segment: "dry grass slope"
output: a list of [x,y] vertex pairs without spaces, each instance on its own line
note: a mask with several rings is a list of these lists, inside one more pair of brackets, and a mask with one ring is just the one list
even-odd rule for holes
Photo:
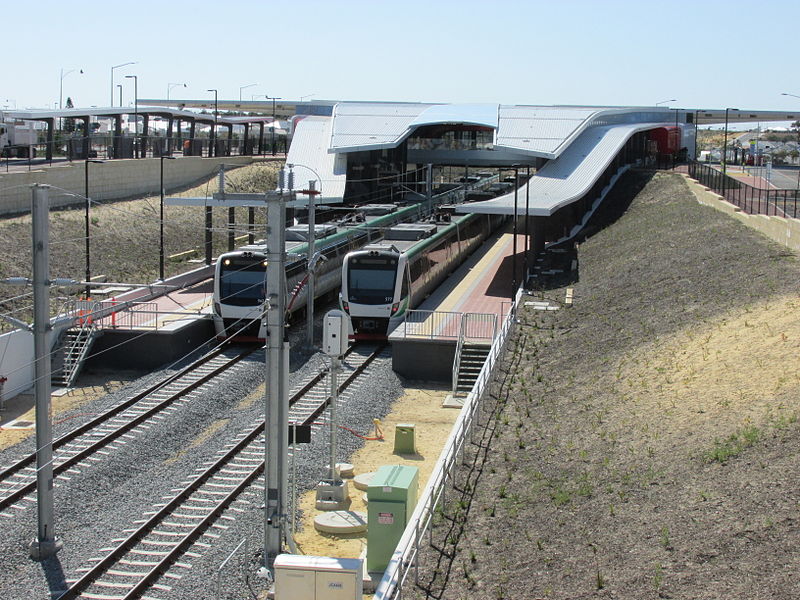
[[[634,197],[626,212],[579,245],[580,279],[575,285],[576,306],[549,314],[525,312],[485,411],[485,427],[458,478],[457,492],[439,518],[431,547],[425,551],[418,587],[409,585],[404,598],[577,598],[748,598],[797,599],[800,591],[795,565],[800,564],[798,453],[800,319],[797,314],[800,273],[797,257],[712,209],[697,205],[679,175],[633,173],[621,181],[609,203],[624,206]],[[563,299],[563,289],[545,291],[547,297]]]
[[[159,272],[159,196],[152,196],[134,200],[93,204],[90,212],[91,264],[93,276],[104,275],[108,281],[147,283],[157,280]],[[50,211],[50,271],[53,276],[83,279],[85,275],[85,224],[83,207]],[[29,215],[0,219],[0,278],[12,276],[31,276],[31,220]],[[204,209],[197,207],[166,206],[165,211],[165,256],[195,249],[201,257],[204,241]],[[226,190],[233,192],[261,192],[275,188],[279,164],[275,163],[261,163],[230,171],[227,176]],[[2,300],[19,294],[19,288],[0,287],[0,311],[13,311],[17,318],[30,321],[30,301],[6,302]],[[227,249],[227,210],[214,210],[213,229],[214,255]],[[217,191],[217,177],[212,177],[206,182],[185,190],[168,192],[169,196],[208,197]],[[180,259],[165,261],[166,277],[187,271],[196,266],[186,263],[193,256],[187,255]],[[247,208],[236,208],[236,236],[247,234]],[[256,222],[262,225],[265,216],[257,211]],[[0,333],[11,327],[0,320]],[[59,290],[58,294],[63,295],[73,290]],[[53,310],[60,304],[54,299]]]

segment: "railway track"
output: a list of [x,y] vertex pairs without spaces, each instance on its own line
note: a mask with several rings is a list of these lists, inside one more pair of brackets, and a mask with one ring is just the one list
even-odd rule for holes
[[[53,443],[53,470],[55,479],[80,466],[90,464],[95,454],[113,448],[114,443],[121,443],[135,434],[137,429],[172,408],[181,400],[186,400],[187,394],[228,370],[258,348],[250,347],[232,353],[228,347],[220,347],[154,385],[93,418],[89,421],[57,439]],[[0,471],[0,515],[11,516],[10,509],[26,509],[24,502],[35,503],[35,499],[32,495],[36,488],[36,454],[32,453]]]
[[[104,549],[105,555],[84,571],[79,579],[68,582],[70,586],[58,599],[84,598],[98,600],[131,600],[147,594],[148,599],[157,598],[158,590],[168,593],[171,589],[170,583],[160,583],[162,578],[178,580],[191,565],[180,560],[195,555],[192,549],[207,546],[220,535],[211,530],[223,531],[228,527],[219,521],[226,519],[225,513],[243,492],[263,474],[265,447],[263,417],[223,450],[214,462],[160,504],[123,539],[114,540],[116,546]],[[289,420],[306,425],[314,424],[329,404],[326,373],[321,372],[299,387],[290,397]],[[340,393],[358,381],[366,369],[384,350],[386,344],[381,344],[364,353],[349,351],[343,364],[351,371],[338,387]]]

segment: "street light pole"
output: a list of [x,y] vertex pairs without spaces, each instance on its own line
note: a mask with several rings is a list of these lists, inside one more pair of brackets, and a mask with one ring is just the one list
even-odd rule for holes
[[63,109],[62,98],[63,100],[63,81],[66,76],[73,72],[77,71],[81,74],[83,74],[83,69],[71,69],[65,72],[63,68],[61,68],[60,75],[59,103],[59,110]]
[[165,278],[165,263],[164,240],[164,197],[165,193],[164,188],[164,159],[175,160],[175,157],[162,155],[160,157],[160,233],[159,256],[159,277],[162,282]]
[[[797,144],[797,150],[800,154],[800,119],[796,121],[798,125],[797,130],[798,141]],[[798,157],[798,173],[797,184],[796,188],[800,193],[800,155]],[[788,96],[800,99],[800,95],[793,94],[784,92],[780,95]]]
[[[130,65],[137,64],[135,61],[133,62],[128,62],[115,65],[111,67],[111,91],[110,104],[113,108],[113,103],[114,81],[114,70],[118,68]],[[122,104],[119,105],[122,106]]]
[[671,103],[669,102],[674,102],[677,100],[675,99],[670,99],[668,100],[664,100],[656,103],[655,106],[659,106],[660,104]]
[[119,98],[120,108],[123,104],[123,88],[122,84],[117,84],[116,88],[117,86],[119,93]]
[[217,130],[218,118],[218,89],[208,89],[207,92],[214,92],[214,107],[214,124],[211,137],[211,146],[209,149],[209,157],[216,154],[216,150],[215,146]]
[[90,160],[87,154],[85,161],[85,233],[85,277],[86,285],[85,292],[87,300],[90,297],[91,291],[89,284],[91,280],[90,255],[90,208],[89,185],[89,163],[101,164],[105,161],[99,160]]
[[735,108],[726,108],[725,111],[724,143],[723,145],[722,166],[722,170],[723,176],[726,176],[727,158],[727,135],[728,127],[729,111],[739,111]]
[[139,159],[138,127],[138,77],[135,75],[128,75],[124,78],[132,78],[134,81],[134,93],[135,97],[134,104],[134,119],[135,123],[134,142],[134,156]]
[[171,89],[175,87],[182,86],[185,88],[187,87],[187,83],[168,83],[168,86],[166,99],[169,100],[170,98],[170,93]]
[[519,170],[517,164],[513,168],[515,173],[514,192],[513,232],[512,251],[512,285],[511,296],[510,298],[513,305],[518,286],[517,273],[517,236],[518,198]]
[[239,89],[239,100],[241,103],[242,99],[242,91],[245,89],[259,85],[257,83],[253,83],[243,86],[242,85]]

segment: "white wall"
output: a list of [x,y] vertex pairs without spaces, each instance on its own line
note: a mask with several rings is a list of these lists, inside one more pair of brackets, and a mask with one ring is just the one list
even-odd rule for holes
[[[0,215],[30,212],[32,193],[29,186],[35,183],[47,184],[56,188],[51,191],[51,207],[60,207],[75,204],[83,204],[84,200],[86,166],[82,160],[71,163],[55,164],[46,168],[30,171],[0,173]],[[89,163],[89,197],[98,201],[119,199],[147,195],[159,195],[161,159],[117,159],[100,164]],[[185,157],[164,161],[164,184],[166,189],[188,185],[217,172],[220,164],[243,166],[253,162],[253,156],[232,156],[215,158]]]
[[0,336],[0,377],[6,377],[7,381],[3,385],[0,401],[5,401],[30,388],[34,379],[34,367],[33,362],[34,350],[33,333],[21,330],[16,330]]

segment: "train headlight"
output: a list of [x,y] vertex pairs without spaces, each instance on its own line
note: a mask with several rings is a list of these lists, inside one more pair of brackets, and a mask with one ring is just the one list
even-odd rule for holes
[[214,302],[213,305],[214,314],[221,315],[221,307],[220,303],[216,302]]
[[224,265],[229,266],[231,264],[231,260],[229,259],[225,259],[223,262]]
[[391,311],[391,313],[390,313],[392,316],[396,314],[397,313],[399,309],[400,304],[399,302],[397,303],[392,304]]

